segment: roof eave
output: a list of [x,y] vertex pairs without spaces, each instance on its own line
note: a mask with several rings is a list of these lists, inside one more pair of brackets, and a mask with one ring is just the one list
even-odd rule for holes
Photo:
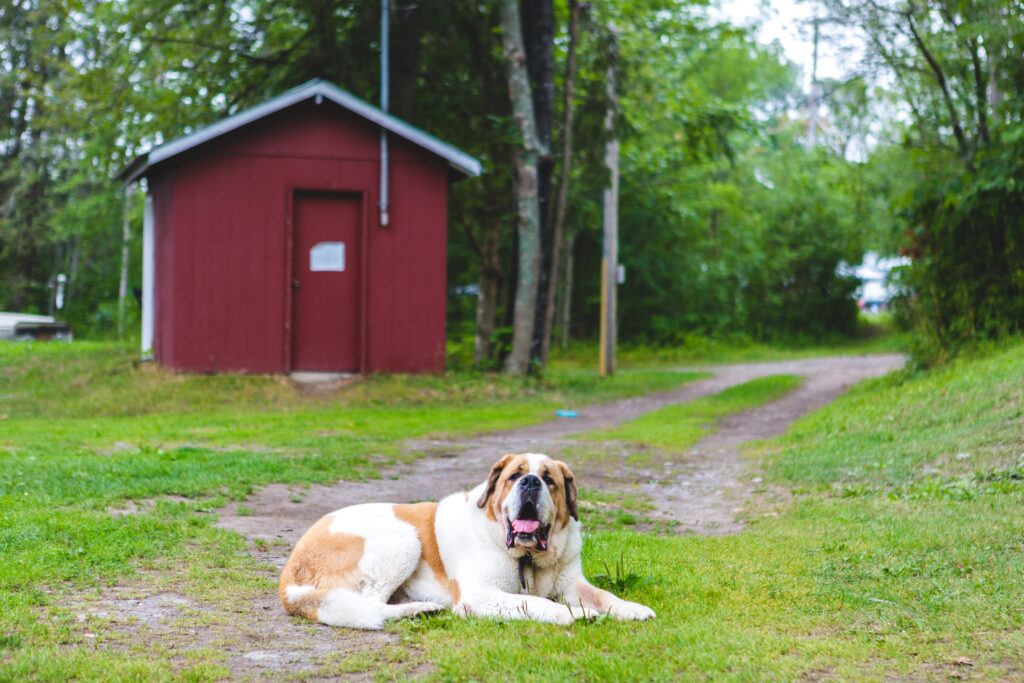
[[261,104],[170,142],[155,148],[147,154],[139,155],[116,176],[126,185],[145,175],[151,167],[206,142],[233,131],[260,119],[311,98],[326,98],[346,109],[446,160],[451,168],[468,177],[476,177],[482,174],[483,168],[479,160],[425,132],[416,128],[325,81],[312,80]]
[[149,166],[149,153],[144,153],[137,156],[128,163],[114,178],[120,181],[126,186],[131,184],[145,173]]

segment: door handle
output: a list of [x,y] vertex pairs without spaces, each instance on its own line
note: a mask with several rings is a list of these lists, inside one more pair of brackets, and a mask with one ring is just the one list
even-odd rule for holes
[[300,286],[300,282],[298,278],[292,280],[292,288],[297,290]]

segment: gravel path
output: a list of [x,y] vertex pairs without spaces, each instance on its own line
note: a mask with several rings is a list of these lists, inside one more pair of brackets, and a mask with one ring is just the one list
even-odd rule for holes
[[247,514],[239,517],[231,507],[221,511],[219,525],[254,539],[277,542],[281,551],[266,558],[282,566],[291,545],[322,515],[351,504],[380,501],[401,503],[436,499],[483,482],[491,464],[506,452],[545,452],[557,458],[566,449],[578,448],[577,434],[610,428],[651,411],[718,392],[730,386],[768,375],[793,374],[805,376],[804,384],[778,401],[729,417],[687,454],[672,454],[669,460],[659,459],[657,469],[626,467],[624,459],[577,463],[567,456],[582,490],[589,486],[611,491],[627,489],[644,491],[658,506],[657,516],[677,521],[684,530],[715,534],[737,532],[742,526],[736,515],[743,496],[741,446],[746,442],[781,434],[794,419],[829,402],[853,384],[901,367],[904,359],[898,355],[870,355],[714,366],[698,369],[712,372],[712,376],[674,390],[582,408],[579,418],[559,419],[518,429],[449,441],[420,441],[407,444],[412,451],[425,451],[428,456],[384,472],[381,479],[305,488],[271,484],[245,502]]

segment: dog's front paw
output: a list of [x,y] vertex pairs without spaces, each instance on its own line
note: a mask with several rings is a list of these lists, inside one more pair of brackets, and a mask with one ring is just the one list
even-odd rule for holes
[[546,620],[558,625],[565,626],[571,625],[576,619],[580,618],[578,610],[572,610],[563,607],[555,610],[543,620]]
[[636,603],[625,601],[621,601],[612,605],[609,611],[610,615],[614,618],[622,620],[646,620],[655,618],[655,612],[646,606]]
[[564,605],[565,608],[557,611],[554,622],[563,626],[568,626],[574,622],[585,620],[591,623],[606,614],[599,609],[594,609],[590,607],[583,607],[579,605]]
[[578,620],[595,620],[605,616],[605,613],[592,608],[576,606],[570,608],[575,619]]
[[429,601],[421,602],[423,613],[434,613],[443,611],[448,608],[443,604]]

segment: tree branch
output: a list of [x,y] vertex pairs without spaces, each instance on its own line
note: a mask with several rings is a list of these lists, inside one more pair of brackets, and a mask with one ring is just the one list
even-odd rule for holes
[[230,52],[250,61],[262,64],[274,64],[279,55],[271,57],[263,57],[239,51],[230,45],[223,45],[192,39],[169,37],[154,36],[150,35],[147,39],[150,43],[167,44],[175,44],[208,49],[220,52]]
[[954,134],[961,154],[965,159],[970,157],[970,148],[962,127],[957,109],[953,100],[944,72],[934,56],[924,42],[914,22],[912,10],[907,10],[904,15],[915,43],[932,70],[938,83],[949,114]]
[[[925,119],[915,102],[912,94],[905,81],[901,68],[896,59],[873,32],[867,30],[866,34],[875,47],[878,54],[893,72],[897,83],[904,91],[906,100],[916,121],[920,137],[921,144],[924,145],[927,137],[932,128],[925,123]],[[936,134],[936,144],[942,144]]]
[[980,58],[978,38],[969,38],[968,42],[970,49],[975,85],[975,96],[977,104],[976,113],[979,134],[986,145],[990,143],[990,137],[988,123],[988,90],[987,77]]

